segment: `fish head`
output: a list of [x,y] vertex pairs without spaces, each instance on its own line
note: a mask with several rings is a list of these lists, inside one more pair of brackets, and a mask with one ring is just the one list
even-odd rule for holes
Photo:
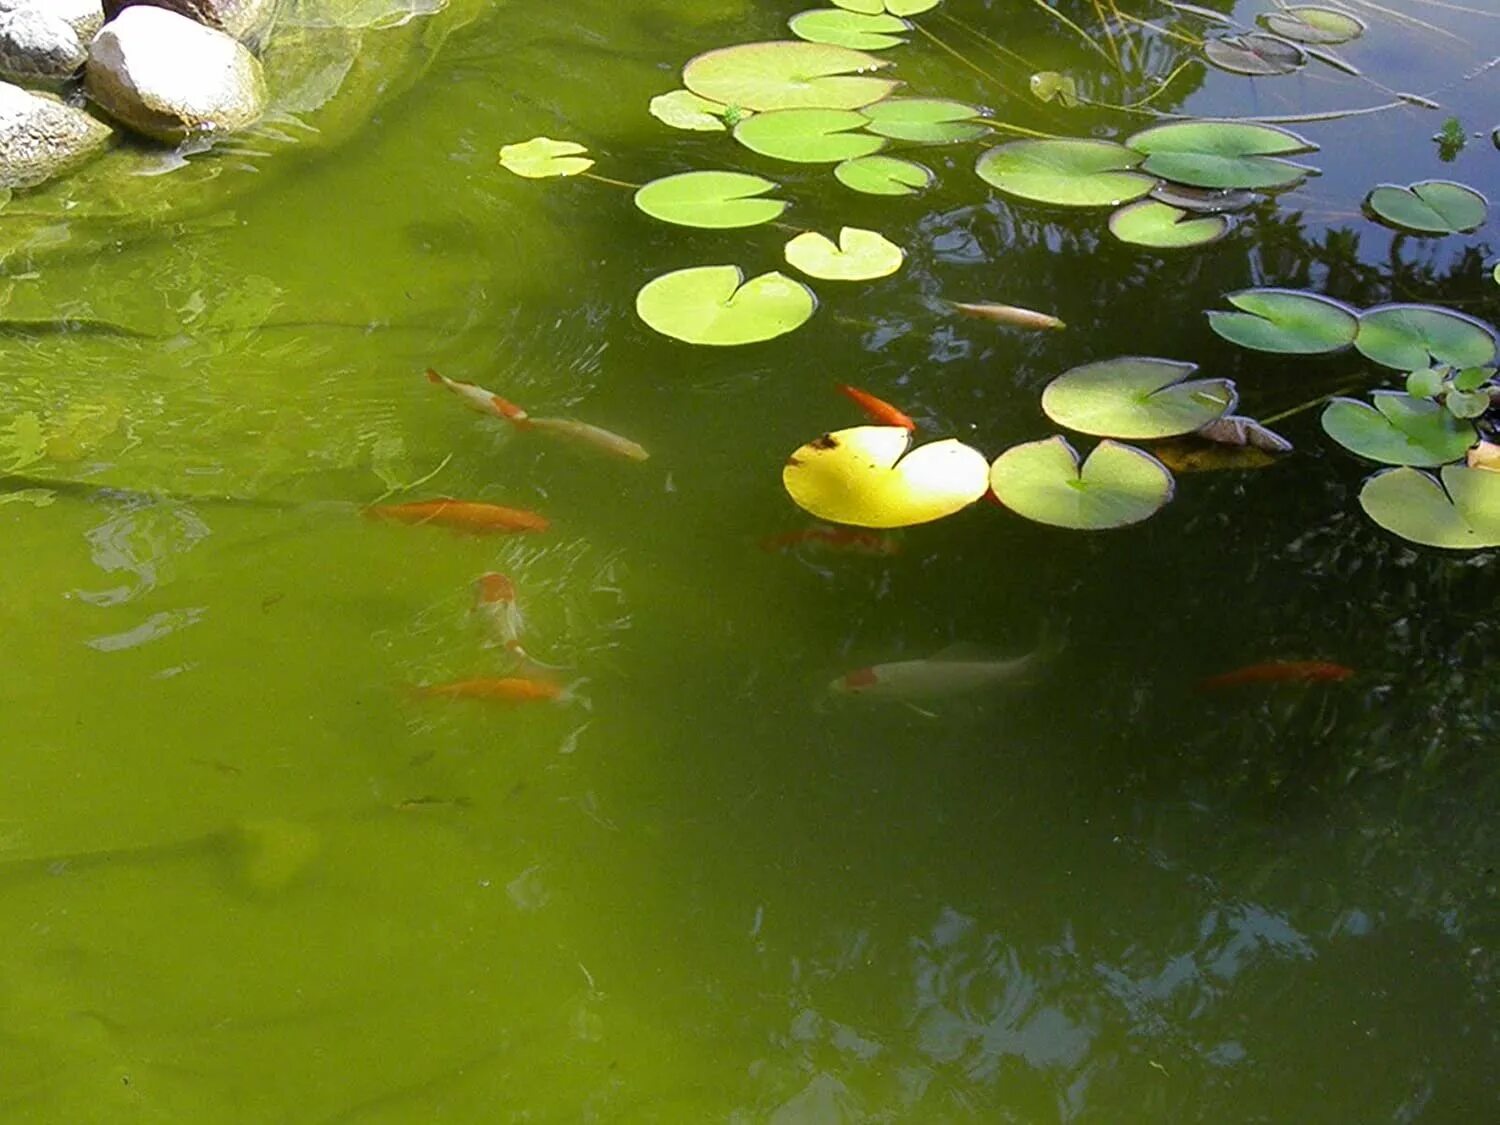
[[867,667],[852,671],[834,680],[830,685],[830,690],[844,694],[858,694],[868,690],[879,683],[879,678],[874,668]]
[[493,604],[514,602],[515,592],[513,584],[509,578],[497,572],[488,572],[476,579],[476,593],[478,601],[483,604]]

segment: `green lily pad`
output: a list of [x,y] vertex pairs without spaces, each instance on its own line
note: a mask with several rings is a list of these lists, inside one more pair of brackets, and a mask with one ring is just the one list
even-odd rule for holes
[[1485,196],[1465,185],[1449,181],[1429,180],[1403,187],[1395,185],[1379,185],[1364,200],[1367,210],[1387,225],[1416,232],[1444,234],[1473,231],[1484,223],[1489,205]]
[[1448,375],[1452,369],[1442,366],[1438,366],[1410,372],[1405,382],[1406,392],[1414,397],[1425,398],[1435,398],[1442,394],[1448,385]]
[[1073,529],[1099,530],[1123,527],[1149,518],[1171,499],[1176,485],[1171,473],[1158,459],[1139,449],[1106,439],[1100,442],[1083,463],[1065,437],[1059,436],[1015,446],[998,456],[990,470],[990,488],[1001,503],[1023,517],[1049,525]]
[[900,45],[907,41],[899,34],[909,30],[909,25],[903,20],[888,14],[865,14],[839,8],[809,9],[792,16],[788,22],[790,30],[799,37],[814,43],[831,44],[861,50],[880,50]]
[[866,14],[879,14],[886,10],[884,0],[833,0],[834,4],[838,7],[851,12]]
[[1305,65],[1307,55],[1297,44],[1266,34],[1253,32],[1245,34],[1230,35],[1209,39],[1203,45],[1204,58],[1216,67],[1227,72],[1250,76],[1275,76],[1293,73]]
[[921,144],[961,143],[974,140],[988,132],[988,126],[974,121],[982,113],[977,107],[953,100],[933,98],[889,98],[866,107],[861,111],[869,121],[868,132],[894,139]]
[[1220,189],[1271,189],[1292,186],[1314,170],[1279,158],[1287,154],[1315,151],[1317,146],[1290,131],[1265,124],[1229,121],[1205,120],[1154,126],[1131,136],[1124,143],[1129,149],[1146,155],[1141,170],[1189,186]]
[[1055,102],[1066,108],[1075,107],[1078,103],[1076,80],[1070,76],[1054,71],[1043,71],[1032,74],[1028,82],[1031,93],[1042,102]]
[[939,4],[941,0],[884,0],[885,10],[896,16],[909,16],[923,13],[934,8]]
[[1461,368],[1490,365],[1496,358],[1496,340],[1492,329],[1482,321],[1438,306],[1399,303],[1373,307],[1360,314],[1354,345],[1363,355],[1377,363],[1403,371],[1412,371],[1436,363]]
[[1454,417],[1462,419],[1473,419],[1483,416],[1491,407],[1491,397],[1487,390],[1466,391],[1455,387],[1445,393],[1443,405]]
[[1284,8],[1275,12],[1262,13],[1258,18],[1259,24],[1274,34],[1296,42],[1323,45],[1336,45],[1356,39],[1364,33],[1366,26],[1362,20],[1345,12],[1324,7],[1303,6]]
[[649,104],[649,112],[660,121],[674,128],[691,131],[727,131],[728,126],[723,118],[729,107],[699,96],[683,88],[652,98]]
[[741,122],[734,130],[734,138],[747,148],[762,155],[797,163],[839,162],[873,154],[888,144],[886,139],[860,131],[866,122],[862,114],[849,110],[823,109],[788,109],[760,113]]
[[929,186],[934,178],[932,172],[922,165],[896,157],[873,155],[842,162],[833,169],[835,177],[848,188],[868,194],[883,195],[903,195],[912,194]]
[[981,453],[953,439],[928,443],[908,453],[912,435],[905,428],[892,426],[863,426],[832,432],[802,446],[787,460],[781,478],[794,503],[818,518],[837,523],[876,528],[892,528],[926,523],[957,512],[982,497],[989,484],[989,463]]
[[772,339],[795,329],[812,316],[816,301],[810,289],[778,272],[767,272],[744,283],[740,268],[731,265],[686,268],[651,279],[637,294],[636,310],[641,319],[657,332],[690,343],[718,346],[746,344]]
[[1436,466],[1462,458],[1477,436],[1472,424],[1457,419],[1438,403],[1395,391],[1376,391],[1371,394],[1373,405],[1349,398],[1332,398],[1321,417],[1322,428],[1338,443],[1359,456],[1392,465]]
[[692,58],[683,69],[684,86],[698,95],[725,104],[759,110],[803,108],[856,109],[889,95],[899,83],[861,73],[889,65],[875,56],[836,45],[780,40],[743,44],[710,51]]
[[1195,247],[1209,244],[1223,237],[1231,228],[1233,221],[1221,214],[1194,216],[1188,212],[1153,199],[1145,199],[1127,205],[1114,212],[1108,222],[1109,230],[1123,242],[1147,247],[1167,249]]
[[777,218],[788,205],[787,201],[758,198],[778,186],[775,182],[758,176],[734,172],[700,171],[678,174],[651,181],[635,192],[634,204],[645,213],[663,221],[690,227],[721,229],[753,226]]
[[1470,391],[1475,390],[1489,383],[1495,378],[1496,372],[1495,368],[1486,366],[1477,366],[1463,369],[1454,374],[1452,381],[1454,387],[1462,391]]
[[975,172],[993,187],[1025,199],[1066,206],[1116,206],[1147,194],[1157,184],[1154,177],[1132,170],[1142,163],[1143,156],[1122,146],[1099,140],[1020,140],[993,147],[979,157]]
[[877,232],[858,228],[842,227],[837,246],[823,234],[809,231],[798,235],[786,243],[784,253],[787,262],[809,276],[827,280],[869,280],[890,275],[899,269],[904,259],[903,251]]
[[1254,192],[1238,189],[1209,189],[1169,183],[1159,183],[1150,193],[1150,197],[1166,204],[1188,211],[1211,214],[1230,213],[1245,210],[1263,198]]
[[1238,400],[1233,382],[1224,378],[1185,381],[1197,368],[1196,364],[1149,357],[1123,357],[1076,366],[1048,383],[1041,398],[1042,411],[1057,424],[1096,436],[1135,439],[1154,439],[1192,432],[1233,410]]
[[1358,313],[1342,303],[1317,293],[1277,288],[1252,288],[1228,294],[1226,299],[1241,312],[1210,310],[1207,314],[1212,330],[1225,339],[1245,347],[1263,351],[1290,354],[1317,354],[1341,350],[1354,341],[1359,325]]
[[1368,516],[1381,527],[1412,542],[1439,548],[1469,550],[1500,546],[1500,473],[1485,469],[1451,465],[1440,469],[1441,484],[1429,474],[1406,467],[1381,471],[1367,480],[1360,493],[1360,504]]
[[499,157],[501,166],[514,174],[528,178],[541,178],[576,175],[593,166],[594,160],[580,155],[588,151],[583,145],[568,141],[560,141],[545,137],[537,137],[525,142],[506,145],[501,148]]

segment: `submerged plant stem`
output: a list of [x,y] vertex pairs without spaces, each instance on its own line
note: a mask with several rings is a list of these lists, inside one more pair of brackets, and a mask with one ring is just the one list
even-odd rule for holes
[[1362,380],[1344,384],[1314,398],[1298,404],[1284,410],[1257,420],[1263,425],[1269,425],[1318,406],[1337,396],[1359,388],[1362,384]]
[[589,171],[585,171],[578,174],[582,177],[613,186],[625,188],[631,190],[638,190],[642,185],[619,180],[604,176]]
[[1074,32],[1088,46],[1113,66],[1118,66],[1117,60],[1113,59],[1107,51],[1084,29],[1070,19],[1063,13],[1051,7],[1043,0],[1029,0],[1032,4]]
[[1013,61],[1029,73],[1036,70],[1036,66],[1024,57],[976,28],[943,9],[939,9],[939,13],[943,19],[987,45],[999,56]]
[[1194,47],[1202,49],[1205,42],[1202,38],[1168,28],[1125,12],[1119,12],[1120,19],[1145,28],[1165,38],[1173,39]]
[[999,77],[976,64],[919,23],[915,23],[914,28],[941,49],[988,81],[993,83],[1005,92],[1014,96],[1021,97],[1020,93]]

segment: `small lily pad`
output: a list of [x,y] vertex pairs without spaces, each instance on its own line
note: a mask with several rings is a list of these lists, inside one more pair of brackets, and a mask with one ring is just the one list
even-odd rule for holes
[[1238,212],[1246,209],[1263,198],[1254,192],[1238,189],[1218,189],[1198,188],[1172,183],[1160,183],[1150,193],[1150,197],[1166,204],[1188,211],[1214,214]]
[[1246,34],[1230,35],[1209,39],[1204,43],[1203,50],[1206,59],[1221,70],[1246,76],[1275,76],[1293,73],[1305,65],[1307,54],[1296,44],[1281,38],[1256,32]]
[[1223,237],[1231,229],[1232,221],[1223,215],[1193,216],[1188,212],[1153,199],[1145,199],[1127,205],[1114,212],[1108,222],[1109,230],[1123,242],[1153,248],[1171,249],[1195,247],[1209,244]]
[[1460,368],[1490,365],[1496,358],[1496,340],[1492,329],[1482,321],[1438,306],[1399,303],[1373,307],[1360,314],[1354,345],[1363,355],[1377,363],[1403,371],[1411,371],[1438,363]]
[[931,442],[908,452],[912,434],[900,426],[861,426],[827,434],[799,448],[787,461],[782,473],[783,485],[795,503],[816,517],[831,522],[874,528],[894,528],[929,522],[957,512],[983,496],[989,483],[989,464],[981,453],[953,439]]
[[641,319],[657,332],[690,343],[719,346],[746,344],[770,339],[792,331],[811,317],[816,301],[810,289],[778,272],[767,272],[744,283],[740,268],[731,265],[686,268],[653,278],[637,293],[636,310]]
[[1156,184],[1156,178],[1134,170],[1145,158],[1140,154],[1111,142],[1095,140],[1022,140],[999,145],[979,156],[975,172],[993,187],[1025,199],[1064,206],[1114,206],[1145,196]]
[[1470,187],[1450,181],[1428,180],[1402,187],[1395,185],[1379,185],[1366,197],[1365,206],[1369,212],[1389,226],[1421,233],[1447,234],[1473,231],[1485,222],[1489,204],[1485,196]]
[[1057,424],[1092,435],[1133,439],[1161,438],[1191,432],[1231,411],[1238,400],[1233,382],[1224,378],[1185,381],[1197,368],[1195,364],[1149,357],[1122,357],[1078,366],[1052,380],[1042,392],[1041,410]]
[[1373,405],[1357,400],[1342,397],[1330,400],[1321,417],[1322,428],[1338,443],[1358,456],[1392,465],[1434,466],[1461,459],[1477,437],[1473,425],[1457,419],[1438,403],[1395,391],[1376,391],[1371,394]]
[[884,0],[833,0],[834,4],[838,7],[851,12],[866,14],[879,14],[886,10]]
[[885,13],[861,13],[839,8],[806,10],[791,17],[787,25],[798,37],[815,43],[836,45],[862,50],[880,50],[900,45],[907,41],[899,34],[910,29],[905,21]]
[[753,226],[777,218],[788,205],[785,200],[758,198],[778,186],[775,182],[758,176],[734,172],[701,171],[678,174],[651,181],[638,190],[634,197],[635,205],[645,213],[663,221],[690,227],[721,229]]
[[787,262],[806,274],[820,279],[857,281],[874,279],[896,273],[904,259],[904,252],[877,232],[858,228],[844,227],[840,230],[838,246],[821,233],[809,231],[798,235],[786,243],[784,253]]
[[756,110],[804,108],[856,109],[887,96],[899,85],[892,80],[868,76],[867,72],[889,65],[875,56],[840,46],[789,40],[747,43],[709,51],[690,60],[683,69],[684,86],[696,94],[721,103]]
[[1491,407],[1491,398],[1487,390],[1467,391],[1454,387],[1445,394],[1443,404],[1450,414],[1459,419],[1473,419],[1483,416]]
[[1222,337],[1247,348],[1286,354],[1317,354],[1341,350],[1354,341],[1359,325],[1358,313],[1340,302],[1316,293],[1278,288],[1254,288],[1231,293],[1225,298],[1241,312],[1211,310],[1207,313],[1211,329]]
[[1214,189],[1269,189],[1290,187],[1312,172],[1311,168],[1280,159],[1283,155],[1315,151],[1317,146],[1290,131],[1265,124],[1215,120],[1203,120],[1154,126],[1133,135],[1124,142],[1129,149],[1147,155],[1141,170],[1181,184]]
[[941,0],[884,0],[885,10],[896,16],[909,16],[923,13],[934,8],[939,4]]
[[652,98],[649,104],[649,112],[660,121],[674,128],[691,131],[728,131],[724,116],[729,107],[702,97],[685,89],[679,89]]
[[1414,397],[1425,398],[1435,398],[1442,394],[1448,384],[1448,376],[1451,369],[1441,366],[1414,371],[1408,374],[1405,384],[1406,392]]
[[903,195],[912,194],[929,186],[934,178],[932,172],[921,164],[880,154],[843,161],[833,169],[836,178],[847,187],[867,194],[884,195]]
[[914,98],[889,98],[866,107],[861,111],[869,121],[868,132],[894,139],[921,144],[963,143],[974,140],[988,132],[987,126],[974,120],[982,114],[978,107],[948,99]]
[[537,137],[525,142],[506,145],[501,148],[499,157],[501,166],[514,174],[528,178],[543,178],[576,175],[593,166],[594,160],[581,155],[588,151],[583,145],[569,141],[560,141],[545,137]]
[[1078,103],[1076,80],[1070,76],[1054,71],[1043,71],[1032,74],[1029,80],[1029,88],[1034,97],[1043,102],[1055,101],[1065,108],[1075,107]]
[[1302,6],[1283,8],[1275,12],[1262,13],[1257,19],[1260,24],[1275,35],[1301,43],[1324,45],[1336,45],[1351,41],[1364,33],[1366,26],[1362,20],[1345,12],[1325,7]]
[[1101,530],[1126,526],[1149,518],[1172,498],[1175,485],[1170,471],[1156,458],[1137,448],[1106,439],[1100,442],[1081,465],[1076,451],[1064,437],[1059,436],[1015,446],[998,456],[990,470],[990,486],[1000,503],[1025,518],[1053,526],[1084,530]]
[[772,158],[801,163],[839,162],[873,154],[886,145],[886,139],[858,131],[867,123],[862,114],[849,110],[821,109],[787,109],[760,113],[743,121],[735,127],[734,136],[738,142],[753,151]]
[[1500,474],[1480,468],[1449,465],[1440,470],[1441,483],[1430,474],[1406,467],[1379,472],[1366,481],[1360,493],[1360,504],[1368,516],[1381,527],[1414,543],[1440,548],[1466,550],[1500,546]]
[[1479,388],[1490,382],[1495,378],[1496,372],[1495,368],[1487,366],[1476,366],[1460,370],[1454,374],[1452,381],[1455,388],[1464,391],[1471,391]]

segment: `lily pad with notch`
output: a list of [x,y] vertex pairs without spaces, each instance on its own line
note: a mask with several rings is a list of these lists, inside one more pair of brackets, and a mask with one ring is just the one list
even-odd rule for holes
[[661,275],[646,283],[636,296],[636,314],[656,332],[690,343],[715,346],[741,345],[768,340],[794,330],[811,317],[816,306],[814,295],[806,286],[778,272],[768,272],[746,281],[737,265],[691,267]]
[[1223,338],[1247,348],[1285,354],[1318,354],[1341,350],[1354,342],[1359,326],[1358,312],[1341,302],[1313,292],[1276,288],[1251,288],[1228,294],[1225,298],[1240,311],[1209,310],[1207,314],[1211,329]]
[[1266,190],[1288,188],[1316,170],[1281,158],[1287,155],[1316,151],[1317,146],[1299,135],[1273,125],[1209,119],[1153,126],[1126,138],[1125,147],[1145,155],[1141,171],[1188,186],[1216,189],[1249,189]]
[[821,233],[809,231],[801,233],[786,243],[784,253],[787,262],[809,276],[826,280],[862,281],[888,276],[899,269],[904,259],[903,250],[877,232],[854,227],[844,227],[840,229],[838,245]]
[[635,205],[646,214],[666,222],[697,228],[724,229],[753,226],[777,218],[789,204],[784,200],[763,198],[765,193],[778,187],[774,181],[749,174],[720,171],[694,171],[661,178],[642,186],[634,195]]
[[1146,247],[1164,249],[1177,249],[1203,246],[1224,238],[1234,222],[1223,214],[1195,215],[1154,199],[1144,199],[1126,205],[1113,213],[1108,221],[1109,230],[1123,242]]
[[1151,357],[1121,357],[1078,366],[1053,379],[1042,392],[1041,410],[1057,424],[1092,435],[1129,439],[1155,439],[1192,432],[1233,410],[1237,402],[1236,386],[1228,379],[1187,379],[1197,368],[1197,364]]
[[588,150],[578,142],[565,141],[539,136],[528,141],[506,145],[500,149],[499,159],[501,166],[514,174],[527,178],[544,178],[577,175],[592,167],[595,162],[584,155]]
[[875,528],[892,528],[926,523],[955,513],[979,499],[989,486],[990,467],[985,456],[954,439],[941,440],[910,449],[911,435],[905,428],[892,426],[862,426],[832,432],[802,446],[787,460],[782,473],[783,484],[794,503],[818,518],[836,523]]
[[1078,530],[1103,530],[1126,526],[1149,518],[1173,498],[1175,483],[1170,471],[1157,459],[1139,448],[1104,439],[1083,462],[1065,436],[1057,436],[1016,446],[1002,453],[990,467],[990,488],[1002,504],[1023,517],[1049,525]]
[[950,99],[909,97],[905,98],[889,98],[865,107],[862,112],[869,121],[867,128],[871,133],[897,140],[920,144],[962,143],[974,140],[989,132],[988,126],[975,120],[983,114],[978,107]]
[[1362,20],[1346,12],[1319,6],[1282,7],[1278,11],[1262,13],[1258,18],[1260,25],[1275,35],[1298,43],[1324,45],[1337,45],[1354,40],[1364,33],[1366,26]]
[[1249,76],[1278,76],[1294,73],[1306,64],[1307,54],[1300,46],[1283,38],[1256,32],[1209,38],[1203,45],[1203,53],[1208,62],[1220,69],[1232,73]]
[[1461,459],[1477,437],[1473,424],[1456,418],[1438,403],[1397,391],[1378,390],[1371,393],[1372,405],[1359,400],[1337,397],[1330,400],[1321,417],[1321,424],[1326,433],[1349,451],[1371,460],[1392,465],[1435,466]]
[[1457,550],[1471,550],[1500,546],[1500,473],[1480,468],[1446,464],[1440,471],[1440,479],[1410,467],[1383,470],[1367,480],[1360,491],[1360,506],[1376,524],[1398,536],[1420,545]]
[[879,50],[897,46],[906,42],[902,34],[910,29],[906,21],[886,13],[862,13],[836,7],[806,10],[791,17],[788,22],[789,29],[799,37],[810,42],[835,45],[861,50]]
[[1146,157],[1118,144],[1098,140],[1079,139],[1073,140],[1024,140],[1009,142],[990,149],[979,157],[975,171],[986,182],[1006,193],[1037,202],[1076,207],[1116,206],[1144,196],[1156,186],[1156,178],[1136,170]]
[[648,106],[650,114],[671,127],[687,131],[714,132],[726,132],[729,126],[725,119],[730,107],[699,96],[685,89],[678,89],[652,98]]
[[1403,303],[1374,306],[1361,312],[1354,342],[1356,349],[1374,362],[1403,371],[1413,371],[1437,363],[1459,368],[1486,366],[1494,362],[1497,352],[1494,330],[1483,321],[1439,306]]
[[882,155],[872,155],[843,161],[834,168],[834,176],[847,187],[866,194],[883,195],[909,195],[926,188],[934,181],[933,173],[923,165],[900,158]]
[[1425,234],[1445,234],[1469,232],[1484,224],[1490,204],[1483,194],[1463,184],[1441,180],[1427,180],[1404,186],[1385,184],[1374,188],[1364,200],[1365,211],[1389,226]]
[[1043,102],[1056,102],[1065,108],[1073,108],[1079,104],[1076,81],[1073,77],[1056,71],[1043,71],[1032,74],[1028,82],[1029,88],[1034,97]]
[[879,14],[885,11],[885,5],[884,0],[831,0],[836,6],[847,11],[864,14]]
[[1260,201],[1263,197],[1254,192],[1238,189],[1214,189],[1198,188],[1172,183],[1159,183],[1150,193],[1151,198],[1182,210],[1210,214],[1230,213],[1242,211]]
[[920,14],[931,10],[939,4],[941,0],[884,0],[884,9],[894,15],[905,17]]
[[756,110],[774,110],[800,108],[855,109],[890,95],[899,84],[893,80],[875,77],[866,73],[889,65],[875,56],[849,48],[791,40],[777,40],[736,45],[705,52],[688,61],[683,70],[684,85],[699,96],[725,104]]
[[761,155],[797,163],[839,162],[871,155],[886,146],[887,140],[861,131],[867,119],[853,110],[821,109],[787,109],[760,113],[741,122],[735,127],[733,135],[740,144]]

